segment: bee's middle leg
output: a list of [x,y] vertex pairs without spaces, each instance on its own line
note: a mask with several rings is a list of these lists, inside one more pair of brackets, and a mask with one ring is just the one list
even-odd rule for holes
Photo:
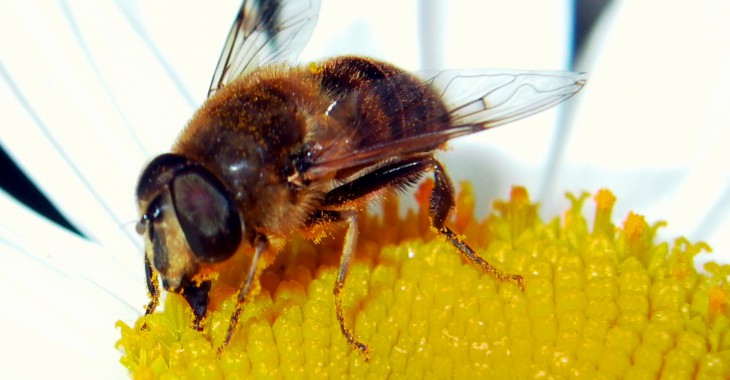
[[335,299],[336,315],[342,331],[349,345],[362,353],[367,359],[371,352],[367,345],[356,339],[350,329],[345,326],[341,297],[341,293],[345,283],[350,263],[355,254],[358,234],[357,211],[353,209],[346,209],[347,203],[370,196],[383,189],[402,187],[416,182],[421,176],[426,168],[429,161],[418,158],[385,166],[332,190],[326,194],[323,202],[324,206],[340,210],[318,210],[309,217],[312,224],[322,221],[346,221],[347,229],[340,265],[333,292]]

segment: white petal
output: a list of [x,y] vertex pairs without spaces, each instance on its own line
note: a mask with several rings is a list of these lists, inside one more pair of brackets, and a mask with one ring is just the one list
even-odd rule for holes
[[[3,254],[3,264],[0,268],[0,286],[5,289],[3,301],[0,305],[0,313],[3,317],[0,332],[6,346],[0,358],[0,378],[43,378],[54,377],[95,378],[124,377],[127,371],[117,362],[120,355],[113,345],[121,337],[114,325],[119,318],[131,324],[141,313],[145,300],[145,289],[141,258],[129,254],[127,262],[119,262],[100,247],[67,232],[18,204],[4,192],[0,192],[0,213],[5,216],[0,225],[0,250]],[[132,269],[133,261],[138,269],[134,275]]]
[[3,21],[0,25],[0,41],[3,50],[0,95],[5,121],[0,128],[2,144],[65,215],[93,240],[119,248],[121,252],[140,247],[129,242],[138,240],[130,228],[122,228],[123,224],[137,219],[133,194],[139,170],[153,153],[167,148],[191,112],[192,104],[181,95],[183,85],[174,81],[151,50],[145,39],[113,4],[108,2],[74,3],[21,2],[3,2],[0,6]]
[[[693,240],[705,240],[723,255],[711,258],[725,262],[730,261],[730,239],[726,233],[730,228],[730,169],[727,148],[730,144],[730,109],[726,106],[730,95],[730,50],[721,47],[730,45],[730,4],[716,1],[684,2],[655,1],[617,2],[611,14],[594,34],[590,53],[585,60],[590,76],[588,84],[578,99],[578,113],[573,125],[571,142],[565,156],[568,163],[563,169],[563,176],[554,189],[594,189],[607,186],[615,191],[620,199],[615,213],[620,221],[630,209],[645,215],[649,221],[667,220],[671,223],[662,235],[666,238],[683,235]],[[550,205],[554,198],[547,198],[545,203]]]

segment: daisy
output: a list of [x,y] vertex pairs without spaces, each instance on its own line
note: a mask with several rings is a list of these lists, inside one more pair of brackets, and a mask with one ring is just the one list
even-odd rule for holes
[[[114,345],[120,333],[112,327],[118,318],[131,324],[142,312],[145,298],[141,240],[132,229],[136,216],[133,189],[140,169],[149,158],[166,150],[195,108],[201,103],[222,42],[238,3],[234,1],[193,9],[195,5],[98,2],[93,4],[7,2],[1,5],[0,94],[4,120],[0,136],[4,147],[85,238],[64,231],[3,195],[0,202],[4,265],[1,279],[10,299],[2,305],[2,337],[15,345],[4,348],[0,368],[5,377],[39,377],[61,373],[92,377],[127,376]],[[670,238],[684,233],[692,240],[706,240],[718,251],[727,254],[730,244],[720,231],[726,231],[729,190],[722,148],[728,142],[727,113],[722,107],[729,63],[727,52],[712,47],[724,46],[721,4],[661,6],[615,4],[595,31],[590,48],[580,62],[591,74],[591,82],[572,117],[562,115],[561,128],[547,128],[558,116],[551,112],[453,145],[454,151],[443,155],[455,182],[468,177],[480,190],[476,213],[484,215],[490,199],[505,198],[512,184],[523,184],[542,202],[544,215],[554,215],[567,208],[562,191],[612,187],[621,199],[614,213],[617,224],[632,208],[652,220],[667,218],[672,224],[661,233]],[[418,10],[404,5],[376,4],[362,9],[357,5],[325,2],[316,34],[301,60],[342,53],[368,54],[414,70],[423,67],[469,67],[554,68],[566,66],[567,5],[526,10],[515,4],[467,5],[420,10],[431,21],[420,25],[449,25],[439,32],[418,27]],[[440,40],[430,47],[421,37]],[[474,164],[486,175],[474,177]],[[647,31],[646,15],[655,15]],[[727,255],[713,259],[728,262]]]

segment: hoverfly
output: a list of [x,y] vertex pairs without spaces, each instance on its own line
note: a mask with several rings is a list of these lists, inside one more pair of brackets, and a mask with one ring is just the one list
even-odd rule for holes
[[153,313],[159,300],[158,274],[166,291],[182,294],[193,310],[195,328],[201,329],[208,305],[211,280],[205,275],[213,265],[223,263],[239,251],[254,255],[238,294],[236,306],[229,324],[224,346],[229,343],[242,309],[257,278],[260,257],[275,248],[272,242],[285,240],[293,234],[336,222],[347,227],[334,293],[337,320],[348,344],[368,356],[368,346],[358,340],[344,323],[341,294],[357,244],[358,232],[357,210],[372,202],[385,192],[410,186],[428,173],[436,180],[430,198],[431,225],[468,261],[501,280],[515,281],[522,288],[522,276],[502,272],[481,258],[445,224],[454,206],[454,191],[450,179],[433,153],[451,139],[485,130],[534,114],[566,100],[584,86],[585,74],[565,72],[467,70],[412,74],[388,63],[360,56],[341,56],[303,66],[291,66],[283,62],[297,55],[312,33],[319,9],[318,0],[244,0],[230,31],[209,88],[208,99],[195,114],[170,151],[155,158],[142,172],[136,191],[141,218],[136,228],[145,240],[145,264],[147,284],[151,299],[145,314]]

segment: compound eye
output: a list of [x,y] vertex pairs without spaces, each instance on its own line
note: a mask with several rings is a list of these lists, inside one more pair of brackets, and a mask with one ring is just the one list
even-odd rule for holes
[[233,255],[240,243],[242,236],[242,228],[239,215],[229,195],[220,182],[206,170],[197,166],[191,166],[176,173],[170,187],[174,208],[180,225],[190,248],[199,259],[211,262],[223,261]]

